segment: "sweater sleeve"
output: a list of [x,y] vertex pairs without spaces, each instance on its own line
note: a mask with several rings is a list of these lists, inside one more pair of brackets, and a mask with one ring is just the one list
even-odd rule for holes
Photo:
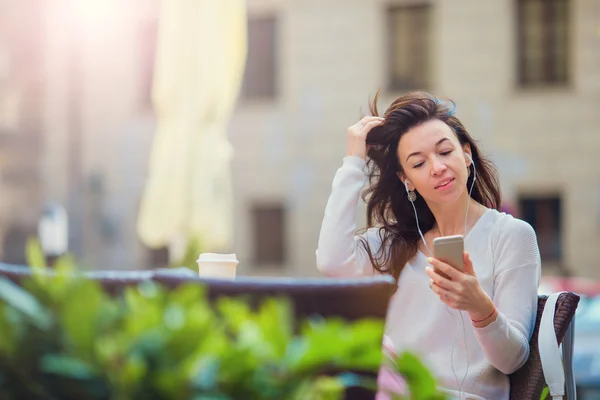
[[374,270],[364,246],[359,243],[361,237],[366,239],[375,255],[379,251],[381,244],[377,228],[372,228],[362,235],[355,235],[356,227],[355,218],[361,191],[367,180],[364,171],[365,161],[359,157],[353,156],[348,156],[343,159],[343,163],[336,173],[333,181],[331,194],[327,203],[319,237],[318,248],[316,252],[317,269],[329,276],[347,277],[373,274]]
[[541,271],[541,261],[535,233],[532,227],[524,221],[508,216],[506,222],[501,225],[496,233],[498,237],[495,248],[492,248],[495,265],[493,301],[498,310],[497,319],[486,327],[474,329],[476,336],[486,356],[493,366],[505,374],[513,373],[525,363],[529,355],[529,343],[535,323],[537,312],[537,293]]

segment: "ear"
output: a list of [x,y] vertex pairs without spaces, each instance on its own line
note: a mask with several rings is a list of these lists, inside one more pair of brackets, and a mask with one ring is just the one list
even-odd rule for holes
[[404,185],[408,184],[409,190],[414,190],[414,188],[411,183],[405,176],[402,172],[401,173],[400,171],[396,173],[398,177],[401,181],[403,185]]
[[[468,167],[471,165],[472,161],[472,154],[470,145],[468,143],[463,146],[463,150],[465,154],[465,159],[467,167]],[[471,158],[470,160],[467,156],[468,154]]]
[[397,174],[397,175],[400,180],[404,185],[405,182],[405,177],[403,173],[399,171],[395,173]]

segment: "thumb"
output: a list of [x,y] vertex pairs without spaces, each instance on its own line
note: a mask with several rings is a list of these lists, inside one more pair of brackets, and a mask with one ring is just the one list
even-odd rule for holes
[[463,254],[464,268],[464,273],[469,275],[476,276],[473,265],[472,261],[468,252],[465,251]]

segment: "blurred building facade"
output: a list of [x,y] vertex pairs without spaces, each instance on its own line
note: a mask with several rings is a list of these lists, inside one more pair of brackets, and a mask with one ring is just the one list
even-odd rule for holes
[[[243,262],[269,274],[279,271],[291,275],[314,274],[315,251],[322,217],[333,177],[345,153],[346,128],[360,118],[360,110],[367,112],[367,101],[380,87],[384,92],[382,106],[408,90],[422,88],[458,101],[457,115],[498,166],[507,210],[530,222],[537,231],[546,273],[567,273],[600,278],[600,271],[595,264],[600,255],[600,165],[595,156],[600,147],[600,23],[600,2],[592,0],[509,0],[482,2],[475,0],[441,1],[401,0],[369,0],[287,1],[249,0],[249,54],[246,85],[230,129],[236,153],[234,163],[238,229],[237,250]],[[267,232],[278,232],[281,237],[269,238]]]
[[2,182],[3,201],[0,207],[5,226],[18,234],[4,231],[2,260],[10,262],[24,262],[24,244],[27,237],[37,235],[37,224],[47,203],[60,204],[67,209],[69,221],[69,249],[84,267],[129,268],[146,266],[153,254],[140,244],[135,231],[135,220],[145,174],[147,155],[154,129],[150,96],[158,1],[138,1],[122,4],[116,1],[84,2],[65,0],[40,1],[32,0],[19,1],[2,0],[0,39],[0,70],[0,130],[3,142]]
[[[229,129],[235,153],[233,167],[236,233],[234,250],[240,260],[239,273],[257,275],[316,275],[315,254],[320,226],[333,177],[345,153],[346,129],[367,112],[367,101],[379,89],[383,89],[382,108],[407,90],[424,89],[458,101],[457,115],[499,167],[503,192],[510,211],[532,223],[538,234],[546,273],[565,273],[600,278],[595,262],[600,256],[600,169],[595,157],[600,149],[600,2],[593,0],[502,0],[488,3],[475,0],[248,0],[249,26],[249,51],[245,80],[237,109]],[[12,131],[29,138],[21,156],[7,144],[0,149],[2,171],[0,213],[5,251],[15,236],[6,235],[8,225],[31,231],[45,201],[64,203],[70,215],[71,249],[90,267],[129,268],[160,263],[158,253],[143,247],[136,238],[135,223],[154,125],[149,95],[159,0],[142,0],[115,9],[112,0],[92,11],[38,2],[40,30],[36,37],[39,59],[20,61],[35,68],[27,70],[14,61],[20,35],[0,24],[0,136],[3,143],[16,143]],[[11,4],[13,12],[34,1],[15,2],[0,0],[1,8]],[[11,119],[15,108],[28,111],[26,121]],[[16,107],[13,92],[28,93]],[[29,181],[14,173],[31,170]],[[359,209],[358,226],[364,223],[364,209]]]
[[0,84],[0,254],[3,258],[18,261],[24,261],[23,244],[27,238],[35,229],[43,195],[41,172],[42,144],[44,131],[42,117],[43,104],[42,95],[43,78],[42,51],[43,41],[38,27],[44,15],[39,8],[41,1],[25,0],[22,5],[6,0],[1,0],[0,5]]

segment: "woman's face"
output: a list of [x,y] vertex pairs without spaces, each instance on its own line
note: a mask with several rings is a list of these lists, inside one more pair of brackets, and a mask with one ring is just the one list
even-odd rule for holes
[[467,145],[463,148],[451,128],[443,122],[437,119],[426,122],[411,129],[402,136],[399,142],[397,151],[401,166],[404,173],[401,178],[406,179],[410,190],[416,190],[427,202],[438,203],[451,202],[457,200],[466,189],[466,184],[468,176],[467,168],[471,163],[466,157],[465,152],[470,152],[470,147]]

